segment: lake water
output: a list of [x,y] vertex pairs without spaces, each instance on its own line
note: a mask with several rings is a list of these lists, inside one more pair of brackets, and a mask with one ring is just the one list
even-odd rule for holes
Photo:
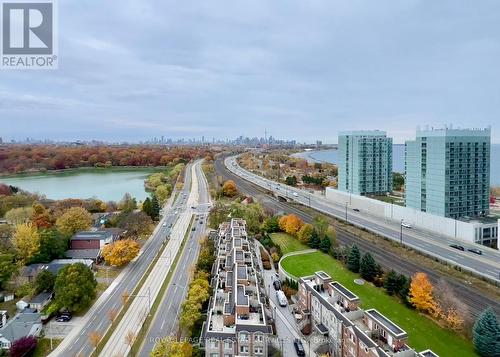
[[[491,144],[490,161],[490,185],[500,186],[500,144]],[[299,153],[294,155],[311,161],[324,162],[328,162],[336,164],[338,160],[337,155],[338,154],[337,150],[323,150],[319,151],[308,151]],[[405,159],[405,145],[393,145],[393,171],[404,173]]]
[[154,170],[142,169],[120,170],[111,169],[109,170],[103,169],[75,170],[65,172],[51,173],[35,175],[18,176],[5,178],[0,178],[0,182],[17,187],[30,192],[37,192],[44,195],[50,199],[78,198],[82,199],[95,197],[104,201],[119,201],[125,193],[129,193],[138,200],[144,200],[148,195],[144,188],[144,179]]

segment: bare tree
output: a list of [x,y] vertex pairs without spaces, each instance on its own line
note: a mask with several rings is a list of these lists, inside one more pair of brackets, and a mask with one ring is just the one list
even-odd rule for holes
[[115,309],[111,309],[107,312],[107,316],[111,323],[113,323],[116,318],[118,313],[117,312]]
[[95,350],[102,338],[102,335],[97,331],[91,331],[89,334],[88,339],[89,337],[89,341],[94,348]]

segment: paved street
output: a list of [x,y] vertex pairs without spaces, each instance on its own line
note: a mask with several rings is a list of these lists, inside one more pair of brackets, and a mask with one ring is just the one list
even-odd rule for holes
[[135,287],[162,245],[165,239],[170,233],[171,229],[169,226],[174,224],[179,216],[175,212],[186,206],[182,195],[190,193],[191,181],[191,170],[192,164],[186,166],[186,172],[184,178],[184,185],[174,203],[175,193],[173,193],[169,201],[163,209],[165,214],[152,235],[144,245],[139,256],[125,268],[115,280],[101,296],[82,319],[81,323],[74,326],[70,333],[49,356],[89,356],[93,348],[88,338],[90,332],[97,331],[103,335],[111,323],[107,316],[107,312],[112,309],[117,310],[121,308],[122,302],[122,296],[125,292],[129,293],[133,291]]
[[187,199],[186,208],[182,210],[179,218],[174,225],[166,246],[136,296],[131,296],[132,302],[118,326],[114,329],[113,333],[99,355],[103,357],[112,356],[127,356],[131,347],[131,336],[135,339],[143,325],[149,313],[152,304],[158,295],[161,287],[168,273],[173,266],[176,254],[180,251],[186,232],[192,234],[188,230],[194,211],[193,207],[199,203],[198,176],[196,173],[196,167],[200,165],[201,161],[198,161],[190,167],[191,171],[191,190]]
[[167,336],[174,336],[177,330],[180,308],[186,296],[189,282],[191,268],[196,262],[199,251],[199,240],[206,232],[206,218],[208,214],[210,201],[208,185],[200,165],[196,165],[195,169],[198,183],[199,204],[194,212],[201,218],[195,222],[196,230],[190,234],[186,247],[182,254],[176,267],[171,282],[160,302],[159,307],[151,324],[139,353],[140,356],[148,356],[151,351],[159,340]]
[[[500,270],[500,252],[482,246],[483,255],[479,256],[466,251],[461,252],[448,246],[449,244],[456,243],[456,239],[431,233],[417,228],[408,229],[403,228],[403,244],[447,262],[460,266],[477,274],[500,282],[499,278]],[[345,206],[336,204],[324,198],[306,191],[288,186],[282,186],[275,182],[261,177],[241,168],[236,162],[235,157],[230,157],[225,160],[226,167],[232,172],[241,177],[266,189],[284,197],[341,219],[346,219]],[[355,212],[349,207],[346,214],[349,222],[396,241],[400,241],[400,224],[370,215],[363,212]],[[475,244],[459,241],[466,248],[478,246]]]

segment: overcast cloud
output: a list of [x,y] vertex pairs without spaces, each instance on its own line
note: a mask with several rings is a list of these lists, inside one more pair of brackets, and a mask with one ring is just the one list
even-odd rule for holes
[[441,127],[448,123],[463,127],[493,127],[492,142],[500,142],[500,1],[337,1],[293,0],[241,1],[59,0],[59,69],[55,71],[0,71],[0,135],[5,139],[32,137],[66,140],[92,139],[140,141],[154,136],[222,138],[239,136],[264,136],[264,130],[276,137],[312,141],[336,142],[338,130],[363,129],[385,129],[398,143],[413,137],[417,125]]

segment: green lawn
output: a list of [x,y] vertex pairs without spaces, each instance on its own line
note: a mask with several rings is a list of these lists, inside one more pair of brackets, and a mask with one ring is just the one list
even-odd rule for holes
[[282,260],[281,264],[284,270],[297,277],[309,275],[321,270],[330,275],[334,280],[338,281],[358,296],[361,301],[361,307],[365,309],[372,308],[376,309],[401,327],[408,333],[410,346],[420,351],[430,348],[441,356],[475,356],[472,343],[449,331],[444,329],[428,318],[407,307],[392,297],[386,294],[384,290],[367,283],[361,286],[354,283],[354,279],[358,278],[358,275],[347,270],[342,264],[326,254],[319,252],[287,257]]
[[302,250],[309,249],[309,247],[303,244],[296,238],[286,233],[271,233],[270,236],[272,240],[276,245],[280,246],[283,255],[292,252]]
[[[52,351],[50,348],[50,339],[46,338],[43,338],[38,340],[37,346],[34,352],[33,353],[33,357],[44,357],[49,355]],[[52,344],[54,345],[52,345],[54,349],[59,345],[62,340],[60,339],[53,339]]]

